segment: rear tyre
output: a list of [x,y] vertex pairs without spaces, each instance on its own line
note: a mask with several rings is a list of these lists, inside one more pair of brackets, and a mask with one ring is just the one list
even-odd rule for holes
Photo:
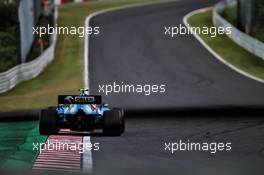
[[57,134],[59,130],[58,127],[58,122],[57,117],[56,110],[52,109],[44,109],[40,111],[39,120],[39,131],[41,135],[48,135]]
[[121,108],[114,108],[114,110],[118,110],[121,114],[121,123],[122,121],[121,126],[121,133],[124,133],[125,129],[125,119],[124,110]]
[[109,111],[105,111],[104,114],[103,119],[104,117],[103,126],[103,131],[104,135],[116,136],[120,136],[122,132],[122,118],[121,111],[117,109],[113,109]]

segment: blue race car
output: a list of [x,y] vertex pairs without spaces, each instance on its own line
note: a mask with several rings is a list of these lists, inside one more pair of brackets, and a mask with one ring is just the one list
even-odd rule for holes
[[102,104],[101,96],[97,95],[88,95],[88,89],[80,89],[80,95],[58,95],[58,107],[50,107],[47,109],[42,109],[40,112],[40,116],[39,131],[41,135],[49,135],[56,134],[62,129],[69,129],[72,131],[93,131],[96,129],[102,129],[104,135],[113,135],[117,136],[122,134],[125,130],[125,124],[124,113],[123,109],[117,108],[109,108],[107,104]]

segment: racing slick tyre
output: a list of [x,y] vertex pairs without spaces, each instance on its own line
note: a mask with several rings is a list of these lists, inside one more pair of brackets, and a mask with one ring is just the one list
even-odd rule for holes
[[125,121],[124,110],[121,108],[113,108],[114,110],[118,110],[121,114],[121,122],[122,120],[121,127],[121,133],[124,133],[125,129]]
[[44,109],[40,111],[39,120],[39,131],[41,135],[48,135],[57,134],[59,129],[58,128],[58,122],[56,112],[56,110],[52,109]]
[[117,109],[112,109],[112,110],[104,112],[103,131],[104,135],[116,136],[120,136],[122,132],[122,118],[121,111]]

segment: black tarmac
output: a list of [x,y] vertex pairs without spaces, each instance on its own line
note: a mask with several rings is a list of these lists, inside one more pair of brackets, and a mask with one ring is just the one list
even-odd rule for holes
[[[93,174],[211,174],[215,175],[222,174],[242,175],[263,173],[264,151],[264,120],[263,116],[264,102],[264,84],[258,82],[248,78],[232,70],[215,58],[191,35],[178,36],[173,38],[164,35],[164,26],[179,26],[182,22],[183,17],[190,11],[215,4],[216,0],[181,0],[181,1],[138,7],[106,13],[95,17],[90,23],[94,26],[100,26],[100,35],[91,37],[89,42],[89,80],[92,93],[98,94],[99,85],[110,85],[114,82],[121,84],[138,84],[143,85],[147,84],[166,85],[166,93],[154,93],[147,96],[141,93],[111,93],[107,95],[101,93],[105,102],[112,106],[124,107],[128,118],[126,132],[120,137],[92,137],[92,142],[100,142],[100,150],[93,153]],[[172,154],[164,150],[164,144],[170,142],[178,142],[181,140],[195,142],[232,142],[232,151],[221,151],[214,154],[198,151],[185,151]]]

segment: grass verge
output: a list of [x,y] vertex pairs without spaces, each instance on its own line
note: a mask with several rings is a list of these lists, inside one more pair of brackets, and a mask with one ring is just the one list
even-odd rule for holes
[[[56,105],[57,95],[60,94],[75,94],[78,89],[83,87],[83,39],[77,36],[60,35],[58,37],[54,61],[46,68],[44,72],[40,74],[37,78],[21,83],[11,90],[10,91],[0,95],[0,111],[7,111],[21,109],[32,109],[41,108],[53,105]],[[74,27],[84,26],[84,23],[86,16],[93,12],[109,8],[138,3],[144,3],[153,2],[157,0],[134,0],[118,1],[104,1],[83,3],[64,5],[59,7],[59,11],[58,26],[76,26]]]
[[39,152],[39,151],[33,149],[33,143],[41,143],[45,142],[47,137],[39,135],[37,122],[15,122],[13,123],[0,123],[0,143],[1,141],[0,148],[0,169],[3,170],[17,170],[15,171],[22,170],[31,169],[32,166]]
[[[78,36],[64,36],[60,35],[58,39],[56,47],[55,59],[38,77],[32,80],[21,83],[13,89],[6,93],[0,95],[0,111],[5,111],[21,109],[43,108],[44,107],[56,104],[56,98],[58,94],[71,93],[76,93],[76,90],[83,86],[83,38],[79,38]],[[18,122],[14,123],[0,123],[0,170],[30,170],[38,154],[38,151],[33,151],[33,143],[44,143],[47,137],[39,135],[37,122]],[[59,8],[59,15],[58,24],[62,26],[83,26],[86,16],[95,11],[130,4],[146,2],[152,2],[155,0],[145,0],[141,1],[137,0],[126,0],[128,1],[101,2],[85,3],[65,5]]]
[[[239,46],[230,39],[225,35],[218,35],[214,38],[209,36],[209,35],[200,34],[199,36],[217,53],[224,59],[236,67],[254,76],[259,78],[264,79],[264,61],[260,58],[254,55],[247,51],[243,48]],[[204,12],[196,14],[192,16],[188,19],[188,24],[189,22],[190,26],[201,27],[201,28],[205,26],[207,27],[211,27],[213,26],[212,19],[212,11],[206,11],[208,12]]]

